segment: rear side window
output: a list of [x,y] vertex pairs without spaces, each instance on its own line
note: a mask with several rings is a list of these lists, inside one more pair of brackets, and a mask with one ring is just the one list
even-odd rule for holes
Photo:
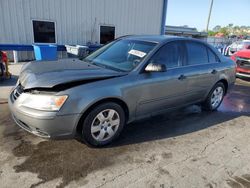
[[151,60],[151,62],[155,63],[164,64],[165,64],[167,68],[172,68],[180,66],[181,62],[181,51],[180,42],[172,42],[168,43],[159,49],[159,51],[155,54]]
[[212,63],[219,62],[219,58],[208,48],[207,49],[208,55],[209,63]]
[[204,64],[208,63],[208,60],[207,47],[202,44],[194,42],[188,42],[186,43],[187,51],[188,61],[188,65],[191,65]]

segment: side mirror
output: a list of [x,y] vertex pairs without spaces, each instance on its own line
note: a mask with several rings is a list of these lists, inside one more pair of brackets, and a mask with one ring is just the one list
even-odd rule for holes
[[145,71],[148,72],[165,72],[166,70],[166,66],[164,64],[150,63],[146,66]]

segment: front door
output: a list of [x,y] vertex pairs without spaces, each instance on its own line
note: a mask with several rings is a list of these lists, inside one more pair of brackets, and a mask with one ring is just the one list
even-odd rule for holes
[[184,67],[182,67],[183,58],[182,53],[183,44],[179,40],[174,42],[170,42],[165,45],[159,49],[149,62],[150,63],[165,64],[168,69],[164,72],[144,72],[139,74],[137,82],[138,82],[138,90],[141,94],[138,101],[137,108],[137,117],[139,117],[155,113],[180,106],[185,105],[186,101],[185,94],[186,96],[186,90],[187,82],[183,74],[185,72]]

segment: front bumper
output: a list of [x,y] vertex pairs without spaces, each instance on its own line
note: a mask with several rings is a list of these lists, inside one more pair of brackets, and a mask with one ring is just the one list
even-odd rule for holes
[[238,67],[236,69],[236,76],[241,77],[243,77],[250,78],[250,70],[249,69],[245,69]]
[[55,112],[50,113],[46,112],[29,109],[22,108],[16,104],[16,101],[13,101],[11,97],[12,93],[11,94],[8,100],[10,111],[11,109],[12,116],[17,125],[18,125],[25,130],[35,135],[45,138],[73,138],[75,135],[76,131],[76,126],[79,119],[80,114],[66,115],[60,115],[60,116]]
[[241,77],[250,78],[250,74],[242,73],[236,73],[237,78],[238,77]]

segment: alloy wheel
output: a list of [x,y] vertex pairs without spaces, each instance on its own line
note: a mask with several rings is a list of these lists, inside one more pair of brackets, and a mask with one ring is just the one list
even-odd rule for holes
[[106,109],[97,114],[93,121],[92,120],[91,129],[91,133],[93,138],[98,141],[105,141],[113,137],[117,131],[119,127],[120,123],[120,119],[119,115],[117,111],[113,109]]
[[211,105],[213,109],[217,108],[220,104],[223,98],[224,92],[223,88],[219,86],[220,87],[215,88],[215,89],[212,94],[210,102],[211,102]]

